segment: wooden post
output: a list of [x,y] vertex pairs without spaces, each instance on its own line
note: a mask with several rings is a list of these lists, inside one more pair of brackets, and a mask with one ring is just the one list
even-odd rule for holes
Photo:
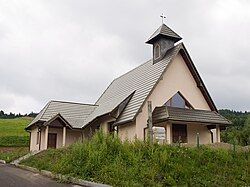
[[66,144],[66,126],[64,126],[63,129],[63,139],[62,146],[64,147]]
[[219,125],[216,125],[216,141],[217,143],[220,142],[220,129]]
[[38,132],[39,138],[39,152],[41,149],[41,130],[40,126],[38,130],[39,134]]
[[45,131],[45,138],[44,142],[45,144],[44,149],[47,149],[48,147],[48,135],[49,127],[47,124]]
[[166,142],[167,144],[171,144],[171,124],[167,123],[165,127],[166,138]]
[[200,147],[200,143],[199,134],[198,132],[196,138],[196,143],[198,149]]
[[152,102],[150,101],[148,101],[148,130],[149,142],[152,143],[153,143],[153,131],[152,116]]

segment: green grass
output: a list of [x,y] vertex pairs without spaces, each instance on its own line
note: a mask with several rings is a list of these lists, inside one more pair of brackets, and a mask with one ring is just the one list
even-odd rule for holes
[[20,117],[22,118],[8,119],[0,119],[0,146],[28,146],[29,142],[29,133],[27,133],[24,129],[32,120],[32,118],[28,117]]
[[8,163],[28,153],[29,152],[28,147],[0,147],[0,160],[4,160]]
[[114,186],[206,186],[246,186],[250,185],[250,152],[236,152],[221,149],[217,150],[202,146],[199,148],[174,147],[166,145],[160,145],[156,144],[152,145],[141,141],[129,142],[127,141],[123,143],[117,138],[113,138],[110,136],[106,136],[99,132],[89,141],[74,144],[67,148],[54,150],[50,149],[32,157],[22,162],[23,164],[37,168],[41,170],[43,169],[92,181],[110,184]]

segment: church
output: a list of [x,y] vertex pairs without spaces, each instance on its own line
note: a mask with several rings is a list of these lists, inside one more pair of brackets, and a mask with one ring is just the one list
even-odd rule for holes
[[[161,142],[169,144],[179,143],[186,144],[195,144],[198,135],[201,144],[207,144],[216,142],[220,142],[220,131],[232,123],[219,114],[215,105],[201,77],[181,40],[183,40],[179,35],[166,25],[162,24],[145,43],[152,45],[152,58],[139,66],[112,81],[108,87],[94,104],[89,104],[60,101],[49,101],[46,105],[34,119],[26,128],[30,135],[30,151],[44,150],[48,148],[58,148],[69,145],[77,141],[85,141],[93,136],[97,130],[101,130],[106,133],[111,133],[116,135],[122,140],[132,140],[136,139],[144,140],[148,137],[149,125],[149,116],[152,122],[154,136],[155,140]],[[149,115],[148,109],[148,102],[152,103],[152,111]]]

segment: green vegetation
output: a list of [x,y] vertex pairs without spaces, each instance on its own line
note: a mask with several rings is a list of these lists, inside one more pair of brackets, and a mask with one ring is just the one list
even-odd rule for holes
[[27,124],[31,122],[32,118],[28,117],[20,117],[22,118],[6,119],[0,119],[0,146],[28,146],[29,142],[29,135],[24,129],[27,125]]
[[250,145],[250,113],[248,112],[239,112],[228,110],[220,110],[219,113],[231,121],[233,124],[230,126],[224,131],[222,131],[221,136],[223,142],[225,142],[233,144],[245,146]]
[[189,148],[155,144],[151,145],[148,143],[137,140],[134,142],[125,141],[123,144],[118,138],[113,138],[111,135],[107,136],[99,131],[92,139],[83,143],[76,143],[67,148],[61,149],[50,149],[34,156],[22,162],[23,164],[37,168],[41,170],[43,169],[92,181],[110,184],[116,186],[174,186],[178,185],[189,186],[245,186],[250,185],[250,176],[249,172],[250,162],[250,151],[235,151],[230,150],[213,149],[202,146],[199,148]]
[[0,147],[0,160],[4,160],[8,163],[28,153],[29,152],[28,147]]
[[28,114],[19,114],[21,113],[17,114],[11,112],[8,114],[6,113],[2,110],[0,110],[0,119],[11,119],[23,117],[32,117],[32,118],[36,117],[37,113],[34,113],[32,112]]
[[31,122],[32,118],[28,117],[20,117],[22,118],[6,119],[0,119],[0,158],[1,160],[5,160],[6,162],[10,162],[28,153],[30,148],[26,147],[29,145],[29,133],[27,133],[24,129],[27,125],[27,124]]

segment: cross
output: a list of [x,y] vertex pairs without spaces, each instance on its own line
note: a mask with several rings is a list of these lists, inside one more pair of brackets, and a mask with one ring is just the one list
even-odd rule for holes
[[164,21],[164,19],[167,17],[165,16],[164,16],[163,12],[161,16],[160,16],[162,19],[162,25]]

